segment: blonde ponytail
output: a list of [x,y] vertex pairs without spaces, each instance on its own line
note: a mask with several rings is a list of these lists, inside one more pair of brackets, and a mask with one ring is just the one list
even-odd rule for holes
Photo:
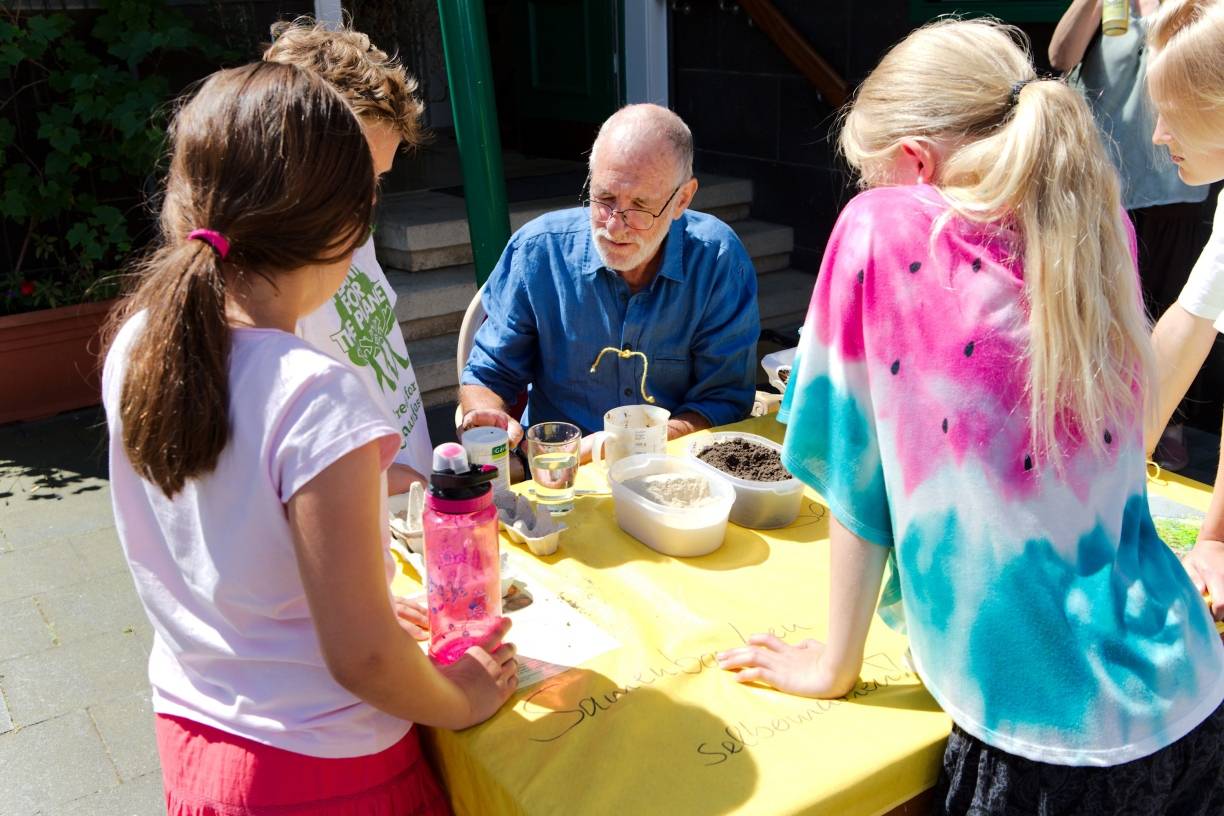
[[887,183],[890,160],[905,139],[927,139],[946,148],[935,179],[956,214],[971,221],[1012,229],[1018,236],[1016,251],[1023,263],[1030,330],[1026,355],[1032,444],[1040,457],[1061,464],[1059,439],[1080,440],[1103,453],[1107,431],[1132,424],[1154,379],[1148,322],[1142,309],[1135,266],[1123,223],[1119,182],[1088,108],[1078,93],[1058,81],[1036,79],[1022,32],[992,20],[942,20],[915,31],[892,50],[862,86],[845,121],[841,142],[843,153],[868,184]]
[[1105,448],[1104,433],[1134,421],[1137,393],[1146,394],[1153,379],[1148,322],[1142,310],[1134,259],[1124,226],[1119,183],[1092,117],[1080,95],[1060,81],[1041,80],[1019,89],[1013,113],[997,133],[969,144],[947,157],[941,175],[941,187],[959,215],[979,222],[1007,222],[1019,233],[1030,319],[1027,355],[1029,410],[1035,450],[1057,458],[1059,436],[1079,436],[1100,452]]

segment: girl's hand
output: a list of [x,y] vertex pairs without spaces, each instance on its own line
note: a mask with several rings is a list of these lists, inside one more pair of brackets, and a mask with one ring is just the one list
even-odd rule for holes
[[441,673],[457,685],[467,698],[469,706],[469,718],[458,728],[465,728],[483,722],[494,714],[517,687],[517,662],[514,658],[515,648],[513,644],[501,642],[511,626],[511,619],[503,617],[496,628],[480,645],[472,647],[455,663],[440,668]]
[[412,598],[393,596],[393,608],[396,615],[397,623],[416,640],[423,641],[429,638],[428,612],[423,595]]
[[1224,620],[1224,542],[1218,540],[1200,539],[1190,551],[1183,556],[1182,563],[1195,586],[1201,594],[1209,595],[1211,600],[1211,613],[1216,620]]
[[827,666],[825,647],[823,643],[809,638],[796,645],[788,644],[771,634],[754,634],[748,638],[748,645],[721,652],[717,656],[720,667],[727,670],[738,669],[737,681],[741,683],[764,682],[782,691],[802,696],[828,699],[841,697],[850,691],[857,681],[857,671],[853,672],[854,676],[839,676]]

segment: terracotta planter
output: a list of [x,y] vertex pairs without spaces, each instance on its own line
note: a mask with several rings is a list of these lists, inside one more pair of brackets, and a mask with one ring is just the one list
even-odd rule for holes
[[94,405],[100,402],[101,357],[102,343],[100,333],[109,312],[116,301],[110,300],[0,317],[0,423],[41,418],[63,411]]

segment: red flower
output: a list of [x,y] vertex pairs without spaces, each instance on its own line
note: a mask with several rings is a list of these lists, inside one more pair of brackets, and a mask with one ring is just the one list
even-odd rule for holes
[[33,282],[28,280],[26,280],[21,283],[19,291],[24,296],[32,296],[35,291],[35,286]]

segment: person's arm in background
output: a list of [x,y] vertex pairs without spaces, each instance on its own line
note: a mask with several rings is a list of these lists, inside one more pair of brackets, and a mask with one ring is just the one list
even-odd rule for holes
[[415,482],[427,483],[427,478],[411,467],[394,461],[387,470],[387,478],[388,495],[396,495],[408,492],[411,486]]
[[1192,314],[1179,302],[1173,304],[1160,318],[1153,330],[1152,339],[1157,375],[1157,397],[1155,411],[1146,413],[1145,430],[1145,450],[1150,457],[1165,428],[1201,368],[1213,346],[1217,333],[1212,319]]
[[1102,0],[1074,0],[1060,19],[1052,36],[1048,50],[1048,55],[1051,66],[1056,70],[1065,73],[1074,68],[1082,59],[1102,20]]

